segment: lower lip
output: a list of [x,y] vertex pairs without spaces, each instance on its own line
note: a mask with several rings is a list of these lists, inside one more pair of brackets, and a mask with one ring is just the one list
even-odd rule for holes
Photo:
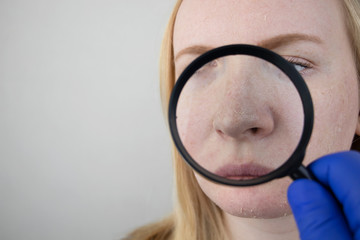
[[258,178],[267,174],[271,172],[272,170],[268,168],[259,165],[253,164],[248,164],[236,165],[230,164],[222,167],[218,169],[215,173],[215,174],[228,179],[237,180],[246,180]]

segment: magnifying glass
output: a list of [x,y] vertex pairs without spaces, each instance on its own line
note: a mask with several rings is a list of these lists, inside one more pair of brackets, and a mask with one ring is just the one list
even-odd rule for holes
[[241,44],[223,46],[209,51],[194,60],[182,73],[176,82],[170,98],[168,116],[171,135],[176,146],[185,161],[198,173],[212,181],[222,184],[233,186],[250,186],[267,182],[277,178],[288,176],[294,179],[303,178],[313,179],[312,175],[302,164],[312,131],[314,115],[312,100],[307,86],[301,75],[302,66],[291,63],[279,55],[267,49],[257,46]]

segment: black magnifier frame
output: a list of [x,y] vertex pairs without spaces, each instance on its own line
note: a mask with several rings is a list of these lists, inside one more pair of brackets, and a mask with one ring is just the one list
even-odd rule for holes
[[[168,116],[170,131],[175,145],[185,161],[197,172],[208,179],[217,183],[233,186],[251,186],[267,182],[277,178],[288,176],[294,179],[303,178],[314,179],[311,173],[302,164],[306,149],[311,136],[314,118],[314,110],[311,95],[305,81],[292,64],[279,55],[267,49],[254,45],[238,44],[227,45],[213,49],[203,54],[190,63],[177,80],[170,97]],[[176,110],[181,91],[187,82],[197,70],[212,60],[231,55],[245,55],[257,57],[271,63],[280,69],[283,73],[287,75],[298,91],[303,107],[304,118],[302,135],[296,148],[292,154],[285,163],[275,170],[263,176],[256,178],[244,180],[237,180],[224,178],[214,174],[204,168],[195,161],[187,151],[180,138],[176,121]]]

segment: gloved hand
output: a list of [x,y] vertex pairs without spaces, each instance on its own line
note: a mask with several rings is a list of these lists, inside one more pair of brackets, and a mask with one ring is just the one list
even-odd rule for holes
[[320,183],[305,179],[300,179],[293,182],[288,189],[288,199],[294,215],[300,234],[301,240],[360,240],[360,153],[352,151],[348,151],[329,155],[321,158],[312,163],[309,168]]

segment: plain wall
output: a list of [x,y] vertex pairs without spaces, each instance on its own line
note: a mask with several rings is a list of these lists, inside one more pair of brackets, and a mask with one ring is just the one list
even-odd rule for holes
[[56,240],[79,239],[94,240],[119,239],[135,227],[159,219],[172,210],[172,177],[169,134],[161,111],[158,78],[158,61],[161,39],[175,1],[120,0],[0,0],[0,7],[0,240]]

